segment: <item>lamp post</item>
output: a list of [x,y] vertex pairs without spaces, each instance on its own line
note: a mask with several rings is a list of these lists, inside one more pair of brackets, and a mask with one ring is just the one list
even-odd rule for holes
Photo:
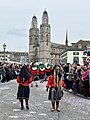
[[3,46],[4,52],[4,63],[5,61],[5,54],[6,44],[4,42]]

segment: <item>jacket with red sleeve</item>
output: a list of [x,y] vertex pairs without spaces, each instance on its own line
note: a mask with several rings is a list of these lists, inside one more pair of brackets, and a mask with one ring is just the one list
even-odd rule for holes
[[51,72],[51,68],[47,69],[45,69],[46,74],[47,73],[50,73]]
[[39,70],[38,69],[36,70],[31,69],[30,73],[32,73],[30,74],[35,76],[39,74]]
[[32,81],[32,77],[29,77],[31,78],[24,83],[22,83],[22,80],[18,75],[17,80],[17,81],[20,85],[25,86],[29,86],[29,85]]
[[45,73],[45,70],[42,70],[44,71],[39,70],[39,74],[42,75],[46,74]]
[[55,86],[54,81],[54,75],[50,75],[47,83],[46,88],[48,88],[52,86],[53,88]]

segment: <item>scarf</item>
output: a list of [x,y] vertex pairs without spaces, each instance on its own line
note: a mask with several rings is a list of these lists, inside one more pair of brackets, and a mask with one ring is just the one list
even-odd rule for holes
[[60,72],[58,75],[55,71],[54,73],[54,81],[55,87],[57,87],[60,91],[62,88],[62,78]]
[[22,80],[23,85],[27,80],[29,80],[30,76],[31,76],[29,70],[25,64],[21,69],[19,76]]

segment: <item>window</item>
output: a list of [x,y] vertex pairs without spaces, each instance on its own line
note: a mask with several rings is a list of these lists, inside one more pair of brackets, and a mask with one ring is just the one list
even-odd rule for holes
[[54,54],[55,53],[55,49],[53,49]]
[[43,40],[43,35],[41,35],[41,40]]
[[59,52],[60,54],[62,50],[59,50]]
[[78,48],[82,48],[82,45],[80,44],[79,43]]
[[73,55],[79,55],[79,52],[73,52]]
[[37,44],[37,38],[35,38],[35,44]]
[[46,45],[48,45],[48,35],[46,35]]
[[87,44],[87,49],[90,49],[90,44]]
[[43,27],[42,30],[43,32]]
[[37,48],[35,48],[35,56],[37,56]]
[[30,38],[30,44],[32,44],[32,38]]
[[53,62],[53,60],[51,60],[51,65]]
[[47,26],[47,30],[48,32],[48,28]]
[[74,57],[73,59],[73,63],[79,63],[79,57]]

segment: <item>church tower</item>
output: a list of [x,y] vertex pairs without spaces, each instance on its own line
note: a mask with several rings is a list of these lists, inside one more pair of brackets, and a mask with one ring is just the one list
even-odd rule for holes
[[47,11],[45,10],[43,13],[42,20],[42,24],[40,26],[40,41],[39,54],[40,61],[44,62],[45,63],[46,62],[51,63],[50,57],[51,49],[51,28],[49,23],[49,19]]
[[30,62],[38,61],[39,55],[39,30],[37,26],[38,26],[37,17],[34,15],[32,18],[31,24],[31,28],[29,30],[29,58]]

